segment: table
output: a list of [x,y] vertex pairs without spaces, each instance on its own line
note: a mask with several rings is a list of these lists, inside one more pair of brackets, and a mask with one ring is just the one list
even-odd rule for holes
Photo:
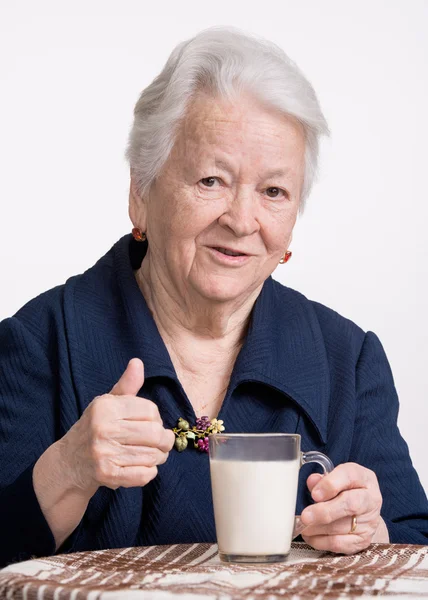
[[0,571],[0,599],[72,600],[168,600],[175,598],[198,600],[272,600],[276,598],[311,599],[317,600],[346,597],[370,598],[376,596],[400,598],[428,598],[428,546],[373,544],[364,552],[351,556],[341,556],[315,550],[303,543],[293,543],[288,562],[269,565],[234,565],[221,563],[218,557],[216,544],[177,545],[142,547],[76,553],[36,559],[11,565]]

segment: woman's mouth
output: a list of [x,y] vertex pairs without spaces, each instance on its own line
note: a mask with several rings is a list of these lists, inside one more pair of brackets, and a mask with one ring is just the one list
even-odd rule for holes
[[246,256],[245,254],[235,251],[220,247],[215,247],[214,249],[228,256]]
[[245,263],[250,259],[249,255],[238,251],[227,248],[221,247],[208,247],[211,255],[218,264],[229,266],[240,266]]

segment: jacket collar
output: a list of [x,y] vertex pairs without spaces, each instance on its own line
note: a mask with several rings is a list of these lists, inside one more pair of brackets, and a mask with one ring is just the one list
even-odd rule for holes
[[[288,397],[304,411],[325,443],[327,438],[327,424],[330,390],[329,369],[323,336],[312,303],[303,295],[274,281],[270,276],[266,281],[255,304],[245,342],[235,364],[231,379],[230,391],[244,381],[256,381],[277,389]],[[135,242],[131,235],[126,235],[113,246],[113,270],[119,287],[128,327],[138,339],[139,356],[144,361],[146,378],[164,376],[178,380],[168,352],[137,283],[133,271],[139,267],[147,249],[147,243]]]
[[236,362],[232,378],[234,386],[244,381],[254,381],[261,382],[282,392],[298,405],[306,414],[318,432],[324,444],[327,440],[327,426],[330,390],[329,366],[323,337],[317,317],[311,302],[303,295],[278,283],[269,277],[266,281],[255,304],[245,342]]
[[114,267],[129,325],[133,332],[139,339],[139,356],[145,365],[145,378],[164,376],[178,380],[176,373],[168,352],[149,308],[140,290],[134,274],[135,270],[139,268],[147,250],[147,242],[136,242],[130,234],[120,239],[113,248],[114,256]]

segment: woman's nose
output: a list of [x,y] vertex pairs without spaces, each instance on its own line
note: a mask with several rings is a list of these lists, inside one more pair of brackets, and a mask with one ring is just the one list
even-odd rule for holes
[[255,199],[251,193],[240,191],[234,195],[228,204],[226,210],[218,220],[220,225],[229,229],[238,237],[243,237],[254,233],[259,230],[259,223],[257,219],[257,204]]

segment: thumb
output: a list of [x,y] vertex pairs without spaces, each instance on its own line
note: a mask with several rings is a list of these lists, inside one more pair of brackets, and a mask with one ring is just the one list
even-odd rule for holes
[[126,369],[117,383],[113,387],[110,393],[114,395],[129,395],[136,396],[144,383],[144,364],[139,358],[132,358]]

